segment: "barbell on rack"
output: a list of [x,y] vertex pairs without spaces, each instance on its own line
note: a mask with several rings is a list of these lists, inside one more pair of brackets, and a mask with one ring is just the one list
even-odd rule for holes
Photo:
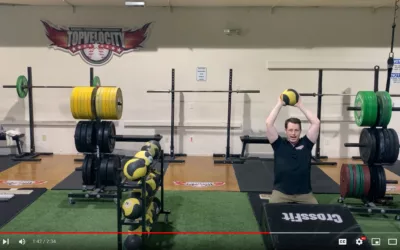
[[260,90],[231,90],[233,91],[227,90],[148,90],[147,93],[177,93],[175,92],[184,93],[260,93]]
[[[28,80],[24,75],[20,75],[17,79],[16,85],[3,85],[3,88],[16,88],[18,96],[21,98],[25,98],[27,96],[29,87],[30,88],[44,88],[59,89],[66,88],[71,89],[77,87],[75,86],[35,86],[28,87]],[[93,87],[101,86],[101,82],[99,77],[95,76],[93,79]]]
[[[300,96],[310,96],[314,97],[319,96],[357,96],[357,94],[344,94],[328,93],[324,93],[320,94],[314,93],[299,93]],[[400,94],[390,94],[390,97],[400,97]]]

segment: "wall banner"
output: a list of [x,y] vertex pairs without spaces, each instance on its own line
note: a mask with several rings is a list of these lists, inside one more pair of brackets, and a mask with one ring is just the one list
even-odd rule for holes
[[150,22],[137,29],[111,28],[81,27],[69,27],[65,28],[54,25],[47,21],[41,20],[45,28],[47,38],[51,41],[50,47],[59,50],[69,53],[74,56],[79,54],[85,62],[91,65],[98,66],[106,64],[112,59],[113,55],[121,56],[124,54],[129,53],[141,49],[148,36],[148,29],[151,24]]

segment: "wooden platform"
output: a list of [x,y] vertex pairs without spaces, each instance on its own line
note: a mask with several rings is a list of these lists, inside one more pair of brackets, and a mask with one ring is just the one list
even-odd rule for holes
[[[233,167],[229,164],[223,165],[218,164],[214,165],[212,157],[192,156],[185,157],[185,163],[170,163],[167,171],[165,175],[165,190],[194,190],[225,191],[239,191],[239,188]],[[54,187],[72,173],[81,163],[74,162],[74,159],[79,158],[75,155],[55,155],[51,156],[41,156],[42,162],[22,162],[0,173],[0,188],[23,188],[44,187],[50,189]],[[361,164],[361,161],[349,159],[335,159],[331,158],[327,161],[333,161],[338,163],[337,166],[317,166],[325,173],[338,184],[340,183],[340,168],[342,164],[351,163],[356,163]],[[385,170],[387,179],[400,181],[400,177],[389,170]],[[400,191],[388,191],[387,194],[400,194]],[[13,183],[20,185],[12,185],[13,181],[19,181]],[[21,183],[21,181],[26,181],[26,183]]]

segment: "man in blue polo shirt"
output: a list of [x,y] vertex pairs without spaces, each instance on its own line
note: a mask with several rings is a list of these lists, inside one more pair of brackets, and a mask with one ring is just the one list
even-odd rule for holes
[[285,121],[285,128],[286,138],[282,138],[278,133],[274,125],[276,119],[281,109],[286,104],[278,97],[278,102],[266,120],[267,133],[267,137],[274,151],[274,185],[272,194],[269,203],[288,203],[290,202],[308,204],[319,204],[312,193],[311,184],[311,163],[312,149],[319,135],[320,121],[315,115],[304,107],[300,97],[295,107],[299,108],[306,117],[310,123],[310,127],[305,136],[300,137],[302,129],[301,122],[298,118],[290,118]]

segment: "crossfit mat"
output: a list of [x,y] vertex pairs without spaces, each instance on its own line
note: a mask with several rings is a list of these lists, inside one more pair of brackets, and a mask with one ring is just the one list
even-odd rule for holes
[[[14,197],[7,201],[0,201],[0,209],[1,213],[0,220],[0,228],[5,225],[14,218],[21,212],[35,201],[43,194],[48,190],[45,188],[21,188],[20,190],[32,190],[31,194],[15,194]],[[0,189],[0,193],[11,189],[5,189]]]
[[18,164],[19,163],[18,161],[14,161],[11,159],[15,156],[1,155],[0,158],[0,172],[4,171]]
[[[82,190],[82,172],[80,171],[75,171],[72,173],[62,181],[54,187],[53,186],[52,190]],[[164,176],[168,168],[168,163],[164,163]],[[157,169],[161,169],[161,164],[157,164],[156,167]],[[123,167],[124,163],[128,160],[124,159],[122,161],[122,165]]]
[[[238,181],[239,187],[241,192],[258,192],[271,193],[273,188],[274,175],[274,171],[273,169],[274,165],[273,159],[262,160],[256,159],[247,160],[244,164],[233,164],[234,170]],[[312,166],[311,175],[312,192],[317,193],[331,193],[338,194],[340,190],[339,189],[339,185],[327,175],[317,166]]]
[[[353,213],[353,215],[359,225],[365,234],[369,239],[374,238],[381,238],[381,241],[387,242],[388,238],[398,238],[400,231],[400,227],[395,223],[394,218],[395,215],[385,215],[377,214],[367,215],[363,214]],[[250,203],[260,231],[262,231],[262,207],[263,203],[268,203],[268,200],[263,199],[259,198],[262,193],[252,192],[248,194],[248,199]],[[332,204],[337,205],[338,194],[316,194],[315,196],[319,204]],[[399,208],[400,206],[400,195],[396,195],[394,198],[394,207]],[[345,202],[354,205],[362,205],[361,201],[356,199],[349,199],[350,201]],[[383,236],[382,238],[383,234],[375,232],[389,232]],[[265,243],[267,235],[262,235]],[[396,249],[395,248],[387,248],[390,249]],[[295,204],[292,206],[296,206]]]

